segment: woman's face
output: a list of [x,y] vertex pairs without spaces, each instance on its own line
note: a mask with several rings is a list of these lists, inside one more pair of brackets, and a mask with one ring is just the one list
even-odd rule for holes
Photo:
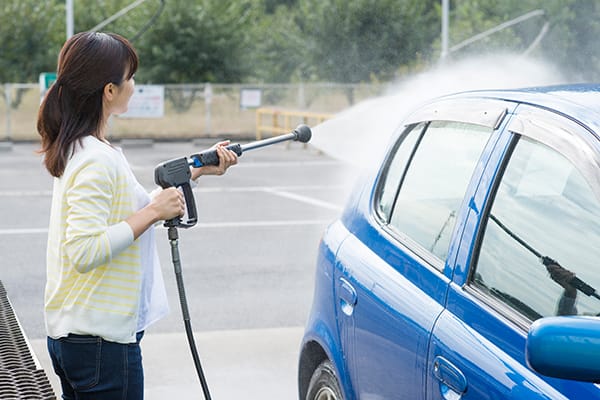
[[128,74],[125,74],[121,83],[118,85],[114,83],[109,83],[104,87],[103,100],[104,118],[108,118],[112,114],[124,114],[128,109],[128,104],[130,99],[134,92],[135,83],[133,75],[130,79],[127,79]]
[[134,92],[135,83],[133,75],[129,80],[125,78],[119,86],[115,85],[115,95],[111,104],[112,105],[111,114],[120,114],[125,113],[128,109],[128,104],[130,99]]

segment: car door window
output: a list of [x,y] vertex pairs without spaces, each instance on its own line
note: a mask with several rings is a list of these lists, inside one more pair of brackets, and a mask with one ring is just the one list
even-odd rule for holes
[[460,206],[476,165],[492,131],[489,127],[463,123],[439,121],[435,121],[430,123],[420,139],[411,157],[396,198],[389,223],[392,228],[405,235],[441,260],[446,259],[451,235],[456,221],[456,215]]
[[573,289],[568,282],[574,275],[593,288],[600,288],[600,203],[585,178],[570,161],[555,150],[535,140],[522,137],[516,143],[497,189],[480,244],[479,253],[471,278],[474,286],[518,311],[530,320],[552,315],[576,314],[595,315],[600,312],[600,300]]
[[377,210],[380,217],[387,222],[389,219],[394,202],[407,165],[414,150],[415,145],[420,138],[426,123],[421,123],[406,130],[392,151],[392,156],[382,180]]

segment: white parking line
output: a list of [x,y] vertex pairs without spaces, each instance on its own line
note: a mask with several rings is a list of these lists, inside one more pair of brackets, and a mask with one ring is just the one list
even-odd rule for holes
[[341,211],[342,207],[338,205],[310,197],[297,194],[286,191],[274,189],[275,188],[265,188],[265,192],[271,193],[278,196],[294,200],[324,208],[337,211]]
[[50,190],[40,190],[38,191],[0,191],[0,197],[48,197],[52,195],[52,191]]
[[[292,190],[296,191],[313,190],[339,190],[343,188],[342,186],[309,185],[297,186],[289,185],[287,186],[276,186],[272,187],[260,186],[236,187],[199,187],[193,188],[194,192],[203,193],[226,192],[255,192],[278,191],[287,191]],[[5,190],[0,192],[0,197],[31,197],[52,196],[52,190]],[[149,189],[153,190],[154,188]]]
[[[195,227],[202,228],[248,228],[267,227],[296,226],[319,225],[326,225],[330,223],[330,220],[287,220],[285,221],[257,221],[233,222],[196,223]],[[0,236],[5,235],[20,235],[43,234],[48,234],[48,228],[16,228],[14,229],[0,229]]]
[[40,234],[47,234],[48,230],[47,228],[23,228],[19,229],[0,229],[0,235],[19,235]]
[[[279,169],[284,168],[313,167],[326,166],[324,167],[332,166],[343,165],[343,162],[335,160],[302,161],[275,161],[253,162],[243,162],[243,160],[235,166],[236,169],[257,168],[273,168],[275,167]],[[143,164],[130,164],[133,171],[147,171],[149,167]]]

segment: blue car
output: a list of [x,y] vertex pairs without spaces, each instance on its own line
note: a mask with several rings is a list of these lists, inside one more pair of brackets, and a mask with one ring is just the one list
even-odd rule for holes
[[[407,116],[401,123],[379,168],[360,178],[340,218],[327,227],[319,247],[313,305],[302,342],[298,378],[300,398],[314,400],[359,399],[600,399],[600,388],[592,382],[600,379],[600,334],[585,329],[594,326],[599,329],[600,291],[600,85],[571,85],[503,91],[476,91],[447,96],[429,102]],[[595,366],[595,376],[571,371],[578,364]],[[592,351],[582,351],[577,334],[597,347]]]

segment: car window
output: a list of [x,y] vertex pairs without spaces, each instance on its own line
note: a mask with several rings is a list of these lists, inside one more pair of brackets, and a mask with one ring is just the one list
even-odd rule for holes
[[391,213],[390,226],[408,237],[426,249],[441,260],[446,261],[450,238],[456,219],[456,214],[461,204],[467,187],[482,151],[493,129],[477,125],[453,122],[436,121],[429,124],[410,159]]
[[592,287],[600,289],[600,205],[590,186],[572,163],[556,151],[537,141],[523,137],[516,144],[497,190],[481,241],[477,263],[471,276],[472,284],[512,307],[531,320],[546,316],[572,314],[597,315],[600,311],[600,300],[577,291],[568,282],[574,275]]
[[413,152],[415,145],[420,138],[422,132],[425,127],[425,123],[421,123],[408,129],[401,137],[392,152],[392,156],[385,172],[381,186],[378,204],[378,215],[387,222],[389,219],[394,202],[406,167]]

